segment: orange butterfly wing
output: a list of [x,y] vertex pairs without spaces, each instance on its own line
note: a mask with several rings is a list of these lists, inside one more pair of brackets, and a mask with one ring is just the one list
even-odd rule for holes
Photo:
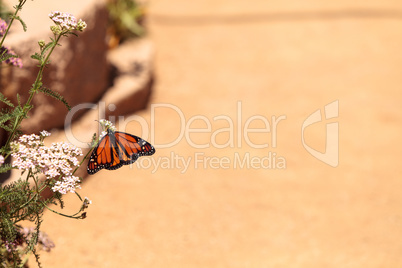
[[139,137],[127,133],[108,130],[108,132],[94,149],[88,162],[87,171],[90,174],[94,174],[104,168],[110,170],[114,170],[120,168],[121,166],[130,164],[136,161],[141,156],[154,154],[155,150],[152,145]]

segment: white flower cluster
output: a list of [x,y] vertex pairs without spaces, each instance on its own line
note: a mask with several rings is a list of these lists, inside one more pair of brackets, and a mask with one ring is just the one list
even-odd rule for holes
[[109,129],[113,131],[116,131],[116,127],[113,124],[113,123],[105,119],[100,119],[99,122],[104,130],[104,132],[103,130],[99,136],[99,140],[103,138],[105,136],[106,136],[108,128]]
[[4,158],[1,154],[0,156],[0,166],[3,164],[5,159]]
[[88,208],[89,205],[93,203],[92,202],[88,197],[85,197],[83,203],[82,208],[83,206],[83,210],[84,209]]
[[105,119],[100,119],[99,122],[103,128],[107,130],[107,129],[111,129],[113,131],[117,130],[116,129],[116,128],[111,121],[109,121]]
[[54,32],[59,30],[60,31],[70,31],[75,30],[82,31],[88,26],[85,22],[80,19],[79,21],[71,14],[58,11],[54,11],[49,14],[49,16],[58,27],[58,29],[54,28],[52,28],[53,33]]
[[40,136],[34,134],[21,136],[18,140],[18,143],[14,142],[11,145],[13,152],[12,156],[16,159],[15,160],[12,165],[21,170],[30,170],[35,173],[43,173],[48,180],[60,176],[62,181],[56,181],[52,189],[54,192],[58,192],[65,195],[68,192],[75,192],[75,189],[80,188],[79,184],[80,178],[72,175],[73,168],[79,166],[79,162],[77,157],[82,155],[81,149],[70,144],[61,142],[57,143],[52,143],[50,147],[46,147],[43,142],[43,138],[50,135],[49,133],[44,131]]

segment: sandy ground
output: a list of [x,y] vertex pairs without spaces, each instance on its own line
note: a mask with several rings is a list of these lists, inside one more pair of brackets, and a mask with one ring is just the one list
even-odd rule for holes
[[[115,171],[102,171],[86,179],[80,193],[93,201],[86,220],[74,221],[47,212],[43,228],[53,239],[57,247],[50,253],[43,253],[41,259],[43,267],[402,267],[402,227],[401,132],[402,38],[401,34],[402,8],[398,1],[327,2],[317,1],[208,1],[158,0],[149,5],[149,31],[156,48],[155,66],[156,82],[151,104],[158,104],[138,114],[146,123],[142,127],[133,121],[121,130],[143,136],[154,143],[157,151],[153,157],[144,158],[132,167],[127,166]],[[312,156],[302,144],[302,123],[319,108],[323,120],[304,128],[304,142],[314,150],[325,152],[326,138],[330,141],[328,152],[339,152],[339,165],[333,167]],[[338,108],[339,116],[326,119],[324,106],[338,100],[338,107],[327,108],[329,114]],[[79,205],[71,194],[66,199],[66,213]],[[337,131],[325,132],[328,125],[339,126],[339,136]],[[186,170],[180,159],[190,162]],[[156,169],[152,160],[164,164]]]

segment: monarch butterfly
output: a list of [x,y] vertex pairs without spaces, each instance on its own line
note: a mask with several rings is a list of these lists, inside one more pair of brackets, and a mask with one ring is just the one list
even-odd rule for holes
[[94,174],[104,168],[110,170],[114,170],[126,165],[133,163],[141,156],[155,154],[155,149],[151,144],[139,137],[127,133],[115,131],[108,128],[107,133],[93,150],[88,163],[87,170],[88,174]]

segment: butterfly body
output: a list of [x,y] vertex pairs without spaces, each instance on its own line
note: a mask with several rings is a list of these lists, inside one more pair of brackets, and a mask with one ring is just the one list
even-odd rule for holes
[[151,155],[155,153],[155,149],[151,144],[139,137],[127,133],[116,131],[112,131],[111,129],[107,129],[107,133],[93,150],[88,163],[87,170],[88,174],[94,174],[101,169],[115,170],[121,167],[135,162],[140,156]]

